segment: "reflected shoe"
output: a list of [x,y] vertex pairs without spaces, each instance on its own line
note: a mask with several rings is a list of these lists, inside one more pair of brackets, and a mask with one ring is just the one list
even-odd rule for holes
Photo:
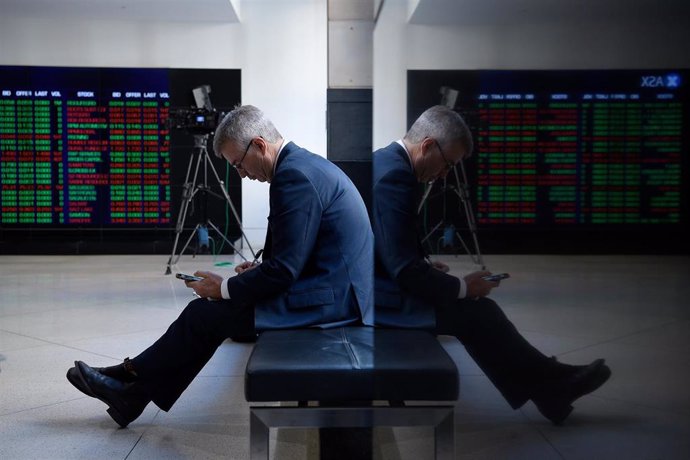
[[80,361],[75,361],[75,367],[68,371],[67,378],[75,387],[84,393],[100,400],[109,406],[107,413],[123,428],[140,416],[150,399],[140,384],[123,382],[98,372],[93,368]]
[[536,396],[532,399],[542,415],[557,425],[561,425],[573,410],[572,403],[579,398],[596,390],[608,380],[611,374],[610,368],[605,364],[603,359],[598,359],[586,366],[578,366],[572,375],[544,384]]

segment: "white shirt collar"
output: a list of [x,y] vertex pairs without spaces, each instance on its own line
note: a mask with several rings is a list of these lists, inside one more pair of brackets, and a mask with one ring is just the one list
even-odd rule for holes
[[[410,154],[405,144],[402,139],[398,139],[396,142],[404,149],[408,156],[410,163],[411,167],[413,164],[412,159]],[[414,169],[413,166],[412,169]]]
[[278,159],[284,148],[290,141],[290,140],[284,138],[282,143],[280,147],[277,156],[276,154],[276,159],[274,163],[273,172],[274,177],[275,175],[275,171],[277,166],[278,160]]

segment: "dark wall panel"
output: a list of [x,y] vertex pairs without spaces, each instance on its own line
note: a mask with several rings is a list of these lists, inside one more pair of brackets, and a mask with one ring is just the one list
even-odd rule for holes
[[334,161],[370,161],[372,149],[372,89],[328,89],[328,158]]
[[372,89],[328,89],[328,158],[341,168],[350,178],[358,189],[363,198],[368,210],[370,209],[372,184],[371,179],[372,127]]

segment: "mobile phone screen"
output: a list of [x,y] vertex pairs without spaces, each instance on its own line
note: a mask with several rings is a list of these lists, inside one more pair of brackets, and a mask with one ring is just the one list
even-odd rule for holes
[[502,273],[500,274],[495,274],[484,277],[483,278],[484,280],[489,281],[499,281],[503,279],[509,278],[511,276],[507,273]]
[[181,273],[177,273],[176,276],[179,279],[186,281],[199,281],[203,279],[203,278],[191,275]]

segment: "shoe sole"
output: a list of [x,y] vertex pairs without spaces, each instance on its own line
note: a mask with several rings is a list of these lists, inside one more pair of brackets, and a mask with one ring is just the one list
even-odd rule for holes
[[75,361],[75,367],[79,382],[83,384],[84,388],[88,390],[88,392],[81,388],[72,381],[69,376],[69,370],[68,373],[68,380],[81,391],[88,395],[100,400],[108,406],[107,412],[116,423],[121,427],[126,428],[130,422],[124,417],[122,415],[109,401],[92,390],[86,381],[81,371],[80,363],[86,365],[86,364],[79,361]]
[[544,408],[537,405],[541,414],[555,425],[560,426],[570,414],[574,409],[572,405],[573,399],[569,402],[564,402],[562,406],[558,407],[552,407],[549,409]]

